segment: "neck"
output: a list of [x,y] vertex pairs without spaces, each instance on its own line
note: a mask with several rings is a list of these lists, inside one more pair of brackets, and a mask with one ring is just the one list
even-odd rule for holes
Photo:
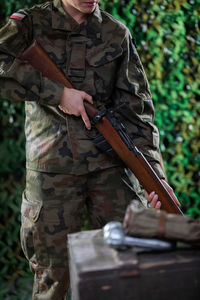
[[62,0],[62,5],[64,10],[79,24],[80,24],[86,20],[88,16],[88,14],[83,13],[79,11],[72,6],[69,5],[69,4]]

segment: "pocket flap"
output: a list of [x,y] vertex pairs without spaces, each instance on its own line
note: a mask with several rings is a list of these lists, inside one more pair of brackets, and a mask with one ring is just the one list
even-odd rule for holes
[[24,191],[22,196],[22,200],[21,211],[22,216],[24,216],[30,219],[34,222],[36,222],[37,221],[42,207],[42,203],[36,200],[37,201],[31,201],[28,199],[27,199],[25,191]]
[[87,50],[87,54],[86,58],[89,65],[97,67],[108,63],[114,60],[120,56],[121,55],[122,55],[123,50],[120,45],[119,45],[116,43],[109,43],[111,44],[105,43],[103,43],[99,45]]

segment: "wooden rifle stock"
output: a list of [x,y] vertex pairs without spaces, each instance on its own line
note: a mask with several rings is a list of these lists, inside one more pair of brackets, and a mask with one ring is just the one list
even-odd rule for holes
[[[137,149],[136,154],[128,148],[128,147],[121,138],[108,119],[104,115],[100,121],[95,124],[97,130],[101,133],[117,154],[125,164],[134,174],[146,191],[149,193],[153,191],[157,194],[161,203],[162,209],[169,213],[178,214],[184,215],[180,209],[174,201],[162,182],[146,159],[141,152]],[[71,83],[39,44],[35,40],[34,43],[24,52],[20,58],[22,60],[28,61],[33,67],[39,71],[46,77],[52,80],[60,83],[69,88],[73,88],[73,85]],[[85,101],[84,104],[87,113],[90,118],[93,118],[99,112],[94,106],[89,103]]]

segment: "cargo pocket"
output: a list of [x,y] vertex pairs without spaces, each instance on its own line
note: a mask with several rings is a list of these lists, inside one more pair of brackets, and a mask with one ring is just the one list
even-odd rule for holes
[[36,224],[39,218],[42,207],[42,203],[38,201],[32,201],[28,200],[26,196],[26,192],[24,191],[22,196],[21,215],[21,227],[20,236],[22,249],[27,259],[30,260],[33,256],[35,254],[34,245],[34,235]]

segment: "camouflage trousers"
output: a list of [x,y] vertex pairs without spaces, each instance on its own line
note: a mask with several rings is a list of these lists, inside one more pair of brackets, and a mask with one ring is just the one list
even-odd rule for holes
[[21,211],[22,215],[21,236],[21,241],[23,250],[26,257],[29,261],[31,269],[34,274],[33,295],[33,300],[59,300],[63,299],[69,284],[67,245],[67,234],[81,230],[83,217],[83,211],[85,204],[88,210],[91,224],[94,229],[100,228],[109,221],[114,220],[122,221],[125,213],[126,207],[134,197],[133,193],[124,183],[121,179],[120,173],[124,172],[122,168],[118,167],[80,176],[49,173],[43,173],[30,170],[27,170],[26,187],[23,195]]

